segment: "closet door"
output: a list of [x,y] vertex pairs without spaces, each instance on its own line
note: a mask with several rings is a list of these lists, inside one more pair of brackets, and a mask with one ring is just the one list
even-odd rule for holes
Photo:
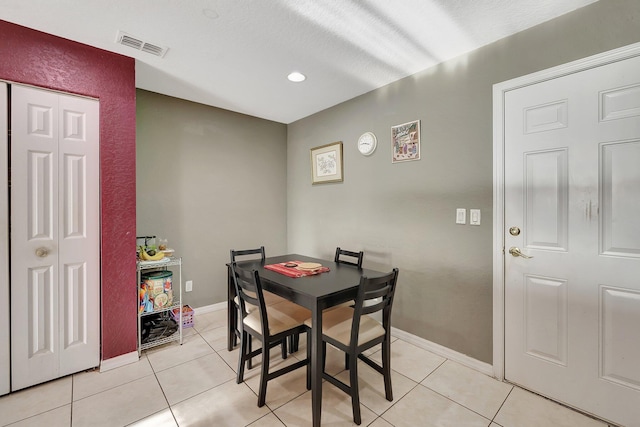
[[9,240],[8,235],[8,184],[7,180],[8,172],[8,111],[7,86],[5,82],[0,82],[0,395],[10,392],[10,334],[9,307],[8,244]]
[[97,101],[14,85],[11,89],[11,181],[11,319],[12,391],[99,365],[99,268],[98,105]]

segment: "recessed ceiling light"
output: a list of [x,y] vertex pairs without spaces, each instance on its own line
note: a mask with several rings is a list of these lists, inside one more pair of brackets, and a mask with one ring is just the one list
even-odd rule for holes
[[293,82],[301,82],[305,80],[306,78],[307,77],[303,74],[298,72],[292,72],[287,76],[288,80],[292,81]]

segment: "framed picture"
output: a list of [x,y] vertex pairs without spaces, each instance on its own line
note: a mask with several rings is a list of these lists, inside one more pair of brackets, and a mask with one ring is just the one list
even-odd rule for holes
[[415,160],[420,160],[420,120],[410,122],[399,125],[392,126],[391,130],[392,152],[392,163]]
[[343,181],[343,163],[342,159],[343,145],[341,141],[317,147],[311,149],[311,158],[312,184],[339,182]]

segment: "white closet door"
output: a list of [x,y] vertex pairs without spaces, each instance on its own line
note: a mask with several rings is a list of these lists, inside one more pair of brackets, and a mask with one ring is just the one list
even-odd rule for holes
[[0,395],[7,394],[10,390],[10,335],[9,310],[8,241],[8,184],[7,180],[8,172],[8,113],[7,86],[5,82],[0,82]]
[[11,91],[12,112],[11,165],[11,297],[12,391],[99,365],[99,198],[98,175],[99,165],[98,102],[31,88],[13,85]]

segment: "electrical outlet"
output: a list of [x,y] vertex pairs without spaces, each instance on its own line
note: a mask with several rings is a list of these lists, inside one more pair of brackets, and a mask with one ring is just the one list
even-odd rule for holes
[[193,285],[193,281],[191,280],[189,280],[185,282],[185,291],[187,292],[191,292],[192,290]]
[[457,210],[456,208],[456,224],[466,224],[466,209],[462,208],[458,208]]

